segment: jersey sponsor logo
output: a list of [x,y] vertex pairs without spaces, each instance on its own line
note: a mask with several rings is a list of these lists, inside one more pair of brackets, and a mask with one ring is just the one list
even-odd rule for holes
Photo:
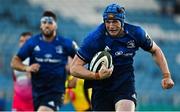
[[36,47],[35,45],[34,51],[40,51],[40,47],[37,45]]
[[122,51],[116,51],[115,54],[115,56],[127,56],[125,57],[131,56],[134,54],[132,53],[125,53]]
[[54,63],[58,63],[62,61],[59,59],[52,59],[53,56],[51,56],[53,55],[48,53],[43,56],[46,58],[41,58],[35,57],[35,60],[38,62],[45,62]]
[[123,51],[116,51],[115,54],[117,56],[123,55]]
[[56,46],[56,53],[62,54],[63,53],[63,49],[62,46]]
[[125,53],[124,56],[128,56],[126,57],[131,56],[134,54],[132,53]]
[[54,63],[58,63],[62,61],[60,59],[56,59],[44,58],[46,59],[42,58],[35,57],[35,60],[38,62],[45,62]]
[[127,48],[135,48],[136,47],[135,44],[134,40],[131,40],[127,42]]
[[50,54],[45,54],[45,58],[52,58],[52,55]]

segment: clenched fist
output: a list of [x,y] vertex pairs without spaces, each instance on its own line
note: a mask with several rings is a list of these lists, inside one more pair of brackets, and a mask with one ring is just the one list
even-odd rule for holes
[[174,83],[169,74],[165,74],[163,79],[162,80],[161,85],[162,83],[162,88],[165,89],[169,89],[173,87],[174,85]]
[[25,71],[28,72],[34,72],[34,73],[39,71],[40,65],[36,63],[34,64],[33,64],[29,66],[25,66]]

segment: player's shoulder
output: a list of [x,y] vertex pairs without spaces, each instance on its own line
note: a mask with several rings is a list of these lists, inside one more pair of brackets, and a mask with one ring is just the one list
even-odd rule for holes
[[73,41],[70,37],[66,37],[59,35],[57,35],[56,38],[57,42],[62,45],[65,46],[71,46]]
[[99,25],[90,33],[94,36],[92,37],[102,37],[100,36],[105,35],[106,31],[106,29],[104,23],[103,23]]
[[96,33],[100,34],[104,34],[106,31],[105,25],[106,24],[102,23],[101,24],[97,26],[96,31]]
[[136,37],[139,36],[143,35],[145,32],[144,28],[141,26],[127,23],[125,23],[125,30],[129,32],[128,33]]
[[66,42],[64,43],[68,42],[72,42],[72,39],[70,37],[66,37],[59,35],[56,36],[56,37],[59,42]]
[[71,41],[73,40],[69,37],[67,37],[60,35],[58,35],[56,36],[57,40],[62,41]]
[[39,40],[40,40],[41,36],[42,38],[41,34],[35,34],[37,35],[33,35],[30,39],[29,37],[28,41],[34,41],[32,42]]
[[91,32],[90,33],[88,37],[93,39],[97,39],[101,38],[105,36],[106,31],[104,23],[103,23],[99,25]]
[[25,44],[32,45],[33,46],[37,44],[38,40],[40,40],[40,34],[35,35],[31,36],[32,37],[28,39]]
[[125,29],[129,31],[127,32],[139,33],[145,30],[144,29],[142,26],[133,24],[125,23]]

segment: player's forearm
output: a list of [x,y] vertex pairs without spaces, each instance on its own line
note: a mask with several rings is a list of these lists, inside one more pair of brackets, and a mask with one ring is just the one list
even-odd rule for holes
[[72,65],[70,69],[71,75],[72,75],[79,78],[87,79],[91,80],[96,79],[95,73],[88,70],[82,66],[80,65],[73,65],[73,67]]
[[11,67],[16,70],[21,71],[26,71],[27,65],[24,65],[20,59],[21,58],[19,58],[16,56],[14,56],[11,62]]
[[153,56],[155,61],[160,68],[163,74],[163,77],[165,77],[169,76],[170,78],[170,72],[168,66],[167,61],[163,53],[159,47],[153,52]]

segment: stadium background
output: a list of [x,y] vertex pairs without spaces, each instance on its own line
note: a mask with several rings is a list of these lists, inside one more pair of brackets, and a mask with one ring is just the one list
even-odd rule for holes
[[135,57],[136,85],[138,96],[138,103],[137,110],[180,110],[180,46],[180,0],[0,0],[0,69],[0,110],[10,110],[11,106],[12,98],[12,91],[13,87],[12,76],[12,71],[10,67],[10,62],[12,57],[16,52],[18,48],[18,39],[21,32],[26,31],[31,31],[35,34],[39,32],[39,22],[41,15],[44,10],[52,10],[56,13],[58,17],[58,21],[59,33],[67,37],[76,40],[80,44],[82,40],[87,34],[89,32],[101,22],[102,22],[102,14],[104,9],[106,5],[113,2],[118,3],[125,6],[126,12],[126,21],[135,24],[143,26],[147,30],[150,35],[157,43],[163,50],[169,64],[170,69],[175,83],[175,87],[170,90],[163,90],[160,85],[161,79],[161,75],[160,71],[157,66],[152,60],[151,55],[140,50]]

